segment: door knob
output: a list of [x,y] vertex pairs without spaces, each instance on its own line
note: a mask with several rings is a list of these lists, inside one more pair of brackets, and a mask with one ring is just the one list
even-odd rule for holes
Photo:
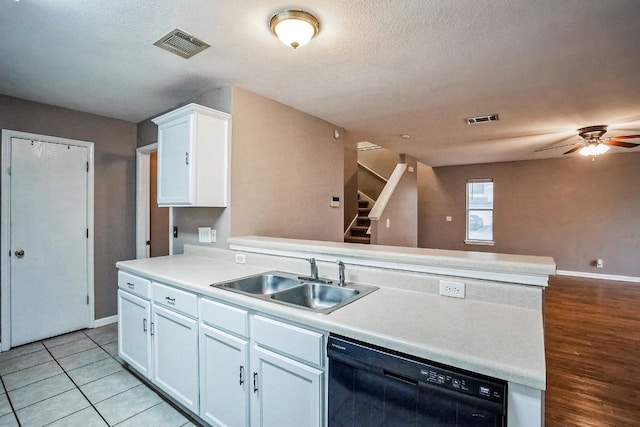
[[15,256],[18,258],[23,258],[25,253],[25,251],[21,249],[20,250],[16,250],[15,252]]

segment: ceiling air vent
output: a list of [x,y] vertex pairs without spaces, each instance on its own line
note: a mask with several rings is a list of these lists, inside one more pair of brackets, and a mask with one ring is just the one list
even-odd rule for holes
[[210,46],[210,45],[184,31],[179,29],[175,29],[153,44],[154,45],[169,51],[177,55],[187,59],[204,50]]
[[468,118],[464,119],[467,124],[476,124],[486,122],[494,121],[498,121],[500,119],[499,118],[498,114],[492,114],[490,115],[480,116]]

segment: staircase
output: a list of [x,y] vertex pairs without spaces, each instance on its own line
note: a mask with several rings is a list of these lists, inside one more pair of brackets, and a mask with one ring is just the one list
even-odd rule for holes
[[349,236],[345,236],[344,241],[350,243],[355,243],[370,244],[370,236],[367,232],[371,224],[368,215],[371,211],[371,207],[369,207],[369,202],[365,200],[358,200],[358,215],[356,220],[356,224],[351,227]]

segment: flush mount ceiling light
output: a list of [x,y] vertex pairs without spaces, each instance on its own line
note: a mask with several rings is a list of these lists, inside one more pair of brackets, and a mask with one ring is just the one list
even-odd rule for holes
[[314,16],[306,12],[299,10],[284,10],[275,14],[270,21],[270,27],[272,32],[286,45],[296,49],[308,43],[319,31],[319,22]]

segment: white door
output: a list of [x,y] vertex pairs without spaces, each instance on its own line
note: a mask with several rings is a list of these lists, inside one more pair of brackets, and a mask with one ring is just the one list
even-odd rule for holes
[[201,416],[207,422],[215,426],[226,427],[240,427],[249,425],[248,420],[248,394],[250,379],[250,374],[248,370],[248,342],[203,324],[200,324],[200,380]]
[[198,413],[199,405],[198,370],[198,326],[196,321],[172,311],[153,305],[152,312],[153,323],[152,327],[153,343],[153,382],[166,391],[169,395],[194,413]]
[[89,150],[85,147],[15,138],[11,138],[11,204],[10,208],[11,224],[10,238],[11,252],[10,270],[11,332],[11,345],[15,346],[87,327],[89,323],[87,246],[88,242],[88,176],[87,167]]
[[262,348],[256,345],[252,349],[251,359],[252,377],[251,425],[263,427],[319,427],[323,425],[322,403],[323,399],[322,385],[324,372]]
[[151,350],[150,319],[150,302],[142,299],[127,292],[118,290],[118,311],[119,315],[118,330],[119,356],[125,361],[145,377],[150,378]]

